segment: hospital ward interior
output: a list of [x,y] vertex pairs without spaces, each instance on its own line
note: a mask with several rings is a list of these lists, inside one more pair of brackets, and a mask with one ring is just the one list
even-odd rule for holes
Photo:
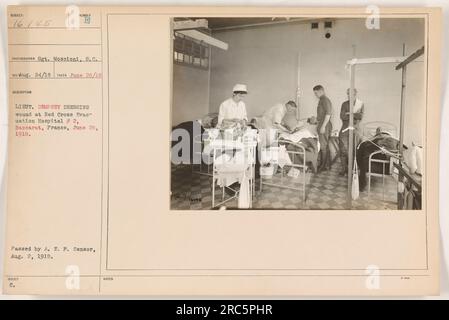
[[425,155],[426,73],[425,20],[420,18],[381,18],[376,25],[369,25],[365,18],[238,17],[232,18],[189,17],[173,19],[173,64],[171,122],[170,206],[172,210],[285,210],[421,210]]

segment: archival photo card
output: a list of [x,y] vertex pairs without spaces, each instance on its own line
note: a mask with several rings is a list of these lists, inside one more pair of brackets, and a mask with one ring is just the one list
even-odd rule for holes
[[8,294],[244,296],[439,295],[439,228],[438,224],[441,25],[441,8],[389,8],[372,6],[347,8],[238,7],[8,6],[8,92],[9,126],[6,192],[7,218],[3,289]]

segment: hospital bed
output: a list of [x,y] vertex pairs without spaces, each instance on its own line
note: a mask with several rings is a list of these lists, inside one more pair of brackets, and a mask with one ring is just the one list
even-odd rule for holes
[[[211,184],[212,194],[212,208],[220,206],[234,199],[238,199],[238,208],[251,208],[255,190],[255,177],[256,151],[258,140],[257,132],[249,128],[244,135],[235,140],[231,139],[217,138],[212,139],[205,145],[203,153],[212,154],[212,180]],[[225,199],[225,189],[235,182],[240,182],[240,190],[234,190],[234,195],[229,198]],[[222,189],[222,197],[221,202],[216,203],[216,193],[215,195],[216,185],[220,185]],[[242,192],[246,195],[242,201]]]
[[[196,163],[198,165],[198,169],[195,169],[195,162],[192,166],[192,173],[208,176],[212,176],[211,167],[213,154],[204,151],[205,140],[207,143],[208,139],[207,133],[204,133],[194,136],[193,141],[194,146],[193,151],[196,155],[196,157],[200,159],[199,163]],[[207,167],[205,172],[204,167]]]
[[[263,193],[263,185],[267,186],[290,189],[299,191],[299,197],[305,205],[306,197],[306,188],[310,181],[310,174],[308,171],[308,156],[311,152],[306,150],[306,146],[300,142],[294,142],[283,139],[279,139],[279,132],[278,137],[270,146],[258,149],[262,153],[259,157],[262,166],[270,163],[276,168],[272,175],[260,175],[260,193]],[[297,170],[295,175],[291,176],[286,175],[286,169],[293,170]],[[263,156],[264,151],[268,156]],[[281,166],[279,162],[283,162]],[[278,170],[278,165],[281,168]]]
[[[363,143],[371,143],[372,150],[369,154],[367,163],[368,165],[366,176],[368,180],[367,184],[368,190],[368,196],[370,196],[371,190],[371,183],[372,177],[378,177],[382,178],[382,199],[385,200],[385,194],[384,189],[386,176],[392,176],[394,168],[393,163],[399,159],[399,150],[395,148],[391,149],[388,149],[383,146],[375,146],[378,144],[369,142],[370,141],[376,141],[376,137],[380,137],[380,134],[387,135],[397,140],[397,127],[393,124],[382,121],[374,121],[363,124],[362,129],[362,134],[365,141],[362,141],[357,148],[358,150]],[[377,132],[379,127],[381,132]]]

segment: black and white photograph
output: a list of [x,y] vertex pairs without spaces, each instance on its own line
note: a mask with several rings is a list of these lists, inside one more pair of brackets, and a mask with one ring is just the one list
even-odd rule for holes
[[173,19],[173,50],[171,162],[171,210],[225,209],[420,210],[422,199],[423,162],[425,157],[424,141],[426,105],[425,52],[425,20],[418,18],[341,18],[261,17],[203,18],[188,17]]

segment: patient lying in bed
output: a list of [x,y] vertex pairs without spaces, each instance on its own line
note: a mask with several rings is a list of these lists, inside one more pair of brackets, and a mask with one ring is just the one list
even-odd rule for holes
[[[251,120],[251,125],[259,130],[260,144],[263,147],[278,145],[285,145],[288,151],[302,151],[302,149],[296,145],[301,145],[306,150],[306,162],[312,170],[314,172],[316,172],[318,152],[320,147],[317,137],[316,123],[313,119],[313,117],[303,121],[301,120],[297,121],[295,113],[286,113],[283,119],[282,118],[281,128],[274,129],[268,125],[263,117],[258,117]],[[293,161],[299,160],[299,157]]]
[[312,125],[304,125],[300,127],[297,127],[293,130],[290,132],[284,132],[280,133],[279,138],[282,139],[288,140],[292,142],[297,143],[301,141],[302,139],[307,138],[317,138],[316,130],[316,126]]
[[[369,169],[369,159],[371,154],[380,150],[384,152],[373,155],[372,158],[379,160],[389,161],[392,155],[397,155],[399,147],[399,140],[390,133],[381,129],[383,128],[377,128],[375,135],[369,138],[363,138],[361,143],[357,146],[356,153],[356,158],[359,169],[359,190],[363,192],[367,184],[367,179],[366,175]],[[371,172],[374,173],[389,175],[391,166],[376,162],[372,162],[371,165]],[[407,146],[403,145],[403,149],[406,150]]]
[[306,162],[312,170],[314,172],[316,172],[318,152],[320,148],[317,133],[316,124],[312,124],[314,120],[309,119],[306,121],[298,121],[295,119],[284,119],[284,125],[288,131],[282,132],[279,135],[279,145],[285,145],[288,151],[301,151],[300,146],[304,147],[305,151]]
[[279,139],[287,140],[295,143],[299,143],[303,139],[312,138],[318,138],[317,130],[316,128],[316,124],[313,124],[313,119],[307,119],[307,121],[303,121],[299,120],[299,121],[292,115],[286,114],[283,120],[283,124],[286,130],[280,132]]

